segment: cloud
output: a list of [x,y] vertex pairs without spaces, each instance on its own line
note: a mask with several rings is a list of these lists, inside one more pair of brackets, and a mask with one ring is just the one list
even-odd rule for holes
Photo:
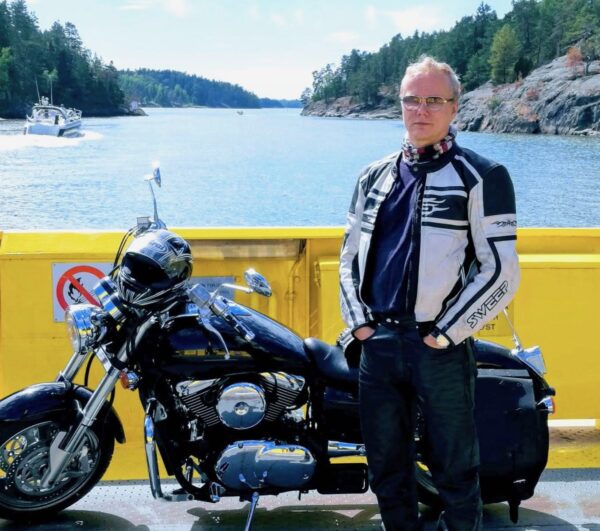
[[446,14],[440,11],[436,11],[430,6],[416,6],[397,11],[386,11],[383,16],[390,19],[397,30],[404,36],[409,36],[413,34],[415,30],[427,32],[438,30],[447,26],[451,23]]
[[259,20],[260,16],[259,8],[255,5],[251,5],[248,9],[248,13],[251,19],[254,20]]
[[377,10],[374,6],[370,5],[366,7],[365,12],[365,18],[367,26],[371,29],[372,29],[376,26],[377,18]]
[[301,25],[304,21],[304,13],[303,9],[299,8],[295,10],[294,10],[293,14],[296,22]]
[[178,17],[182,17],[186,15],[189,9],[187,0],[164,0],[160,3],[162,3],[164,9],[168,12],[172,13]]
[[359,34],[357,32],[345,31],[341,31],[339,32],[335,32],[327,35],[326,39],[331,42],[341,43],[342,44],[346,44],[354,42],[359,38]]
[[132,11],[141,11],[160,8],[167,12],[180,18],[186,15],[189,10],[188,0],[130,0],[120,7],[121,10]]
[[287,25],[287,21],[285,17],[282,15],[275,13],[271,13],[269,16],[270,20],[276,25],[280,27],[284,27]]
[[137,1],[129,1],[124,5],[120,7],[121,10],[130,11],[137,11],[146,10],[150,8],[153,2],[149,2],[146,0],[141,0]]

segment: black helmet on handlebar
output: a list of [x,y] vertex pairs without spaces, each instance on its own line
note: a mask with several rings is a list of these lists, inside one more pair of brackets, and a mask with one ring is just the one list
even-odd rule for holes
[[120,265],[117,279],[120,295],[124,302],[132,306],[145,307],[154,307],[163,305],[177,298],[191,275],[193,260],[190,247],[184,239],[167,230],[161,229],[147,232],[135,239],[126,250]]

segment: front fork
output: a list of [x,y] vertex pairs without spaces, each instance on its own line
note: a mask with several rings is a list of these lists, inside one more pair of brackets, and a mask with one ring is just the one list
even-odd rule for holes
[[[41,488],[47,488],[54,484],[61,475],[68,464],[79,451],[85,435],[95,421],[98,414],[118,381],[121,370],[114,365],[123,366],[128,360],[129,352],[137,348],[147,331],[155,322],[155,318],[151,317],[138,328],[133,345],[126,340],[116,355],[117,364],[112,364],[101,347],[94,353],[102,360],[107,372],[92,395],[79,414],[79,422],[71,427],[68,432],[59,432],[51,445],[49,453],[49,466],[41,482]],[[72,381],[87,357],[85,354],[74,353],[64,370],[57,376],[57,381]]]

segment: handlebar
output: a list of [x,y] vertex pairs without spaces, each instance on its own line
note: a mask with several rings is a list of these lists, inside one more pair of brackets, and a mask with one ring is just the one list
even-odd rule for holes
[[255,335],[242,321],[232,314],[228,305],[225,300],[212,294],[200,284],[196,284],[192,288],[188,290],[188,295],[191,301],[201,308],[206,307],[210,309],[212,313],[226,321],[238,334],[247,341],[252,341]]

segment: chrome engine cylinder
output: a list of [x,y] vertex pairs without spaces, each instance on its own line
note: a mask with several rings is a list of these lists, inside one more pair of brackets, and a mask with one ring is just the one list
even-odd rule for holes
[[308,449],[298,445],[280,444],[270,441],[247,440],[237,442],[228,446],[222,453],[216,464],[216,474],[224,486],[236,490],[254,490],[268,487],[285,490],[295,490],[300,489],[308,483],[314,475],[316,467],[316,460]]

